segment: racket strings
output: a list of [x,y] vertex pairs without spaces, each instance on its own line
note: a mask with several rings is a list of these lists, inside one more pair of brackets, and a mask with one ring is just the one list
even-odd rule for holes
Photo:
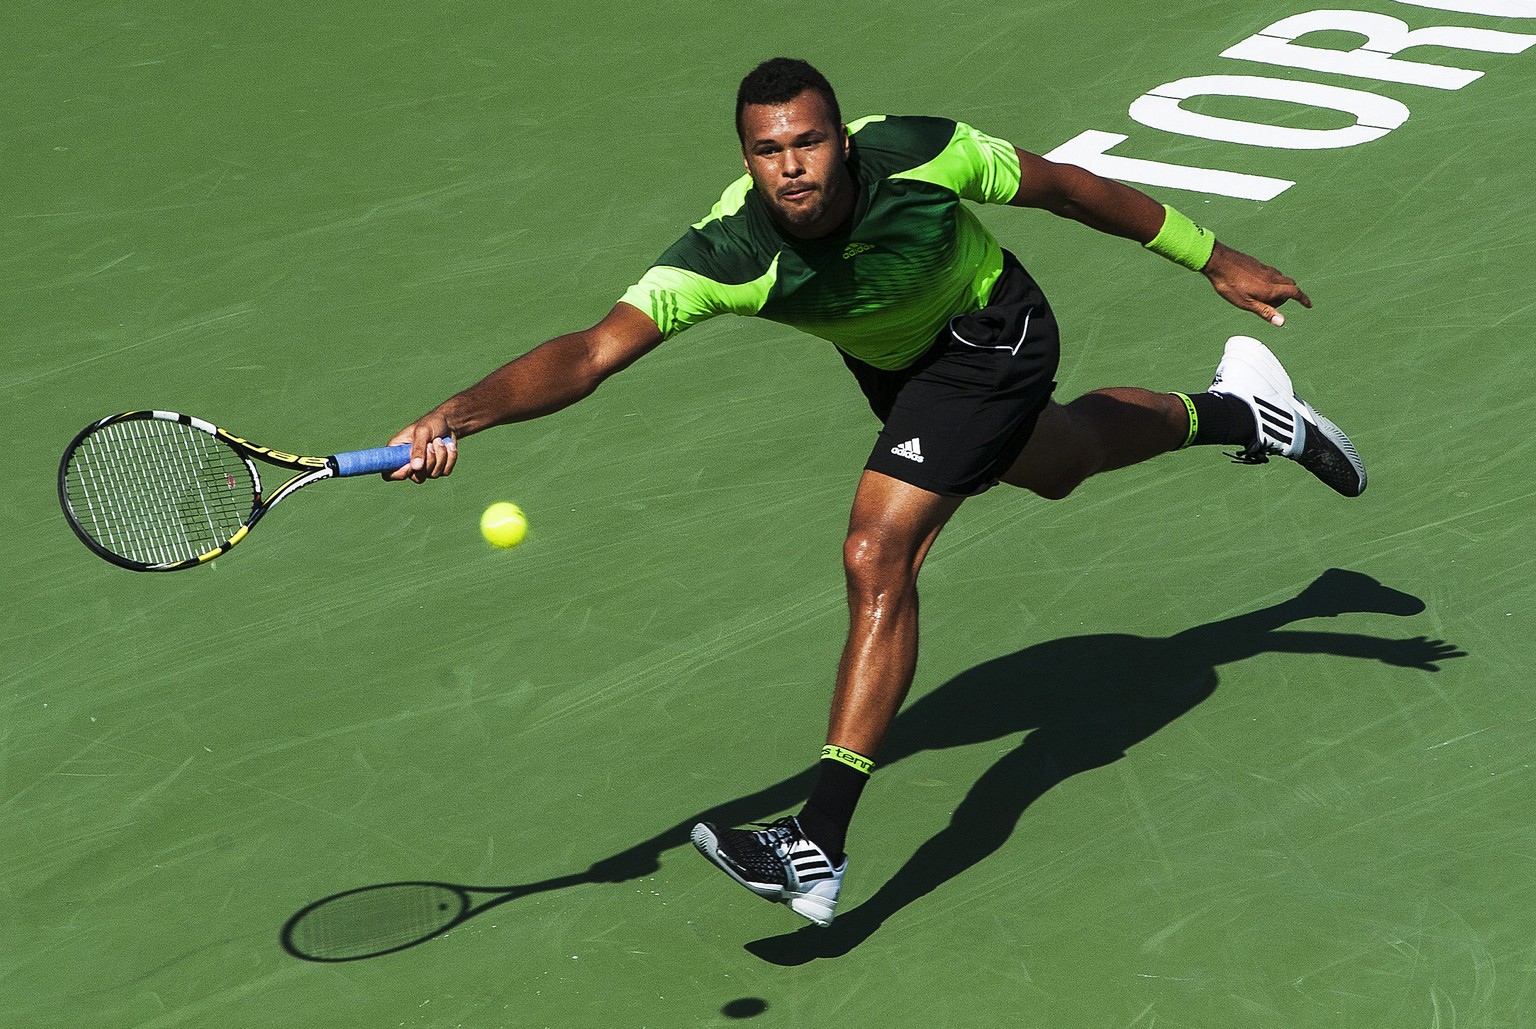
[[192,559],[222,546],[240,529],[252,511],[260,486],[245,461],[233,450],[206,433],[181,423],[156,419],[137,419],[106,425],[81,440],[70,459],[65,478],[66,494],[76,522],[97,544],[129,560],[150,564]]
[[387,953],[429,939],[454,924],[468,908],[468,896],[445,885],[424,883],[386,885],[366,888],[324,900],[301,914],[291,926],[287,935],[290,946],[303,956],[321,960],[345,960]]

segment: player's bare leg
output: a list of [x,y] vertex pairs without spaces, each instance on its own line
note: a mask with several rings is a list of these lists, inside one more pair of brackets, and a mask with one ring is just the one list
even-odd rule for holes
[[918,574],[928,551],[963,499],[938,495],[878,473],[865,471],[856,495],[844,550],[850,620],[848,638],[839,667],[829,722],[828,743],[873,758],[910,687],[916,664],[918,641]]
[[929,549],[963,498],[941,496],[877,472],[865,471],[856,494],[844,551],[850,617],[848,637],[838,671],[829,724],[828,745],[815,789],[801,813],[755,830],[721,828],[705,821],[696,825],[691,836],[695,846],[724,872],[762,898],[786,904],[792,910],[822,926],[831,923],[847,862],[842,850],[847,827],[880,744],[909,691],[915,671],[918,642],[918,574]]
[[1030,490],[1047,499],[1063,499],[1091,475],[1137,464],[1183,446],[1188,438],[1189,416],[1182,400],[1175,395],[1131,387],[1115,387],[1091,392],[1064,406],[1051,400],[1041,415],[1029,442],[1001,481]]

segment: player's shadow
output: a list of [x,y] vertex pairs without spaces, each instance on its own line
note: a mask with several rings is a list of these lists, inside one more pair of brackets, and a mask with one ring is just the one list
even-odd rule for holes
[[892,916],[1001,849],[1032,802],[1072,775],[1108,764],[1208,698],[1218,686],[1218,667],[1264,653],[1307,653],[1373,660],[1407,668],[1438,672],[1438,662],[1465,654],[1451,644],[1422,637],[1391,639],[1361,634],[1287,629],[1295,622],[1356,612],[1413,615],[1425,609],[1420,599],[1391,589],[1362,574],[1331,569],[1294,598],[1254,612],[1195,627],[1163,639],[1120,634],[1076,636],[1038,644],[970,669],[910,705],[898,718],[881,753],[886,765],[926,750],[984,743],[1028,730],[1028,735],[981,776],[954,812],[948,826],[919,847],[901,869],[865,902],[844,912],[826,930],[814,927],[748,944],[747,950],[778,965],[844,955],[875,933]]
[[[1411,616],[1425,610],[1423,602],[1358,573],[1334,569],[1324,573],[1297,596],[1265,608],[1158,638],[1121,634],[1082,635],[1040,643],[976,666],[907,706],[896,719],[879,757],[886,766],[925,751],[987,743],[1019,734],[1028,734],[979,778],[954,813],[948,826],[921,846],[898,872],[863,903],[840,913],[830,928],[813,927],[748,944],[747,949],[764,960],[787,965],[846,954],[871,936],[892,916],[1000,849],[1032,802],[1074,774],[1111,763],[1210,696],[1218,684],[1218,667],[1264,653],[1312,653],[1373,660],[1410,669],[1438,672],[1438,662],[1465,655],[1456,646],[1421,636],[1395,639],[1360,634],[1286,629],[1297,621],[1359,613]],[[727,826],[759,821],[803,804],[818,774],[815,767],[686,819],[582,871],[507,889],[503,900],[592,883],[621,882],[656,872],[662,853],[687,843],[692,826],[700,819]],[[399,892],[375,887],[347,892],[309,906],[299,915],[372,890],[392,896]],[[286,927],[283,944],[295,957],[336,961],[336,954],[311,953],[291,945]],[[364,921],[340,929],[372,939],[386,928]],[[408,948],[440,934],[435,928],[394,943],[389,952]],[[747,897],[722,879],[719,887],[743,903]]]

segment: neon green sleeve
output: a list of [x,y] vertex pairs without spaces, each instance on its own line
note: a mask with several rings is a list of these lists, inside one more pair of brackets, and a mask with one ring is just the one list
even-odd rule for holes
[[766,273],[758,279],[740,284],[725,284],[693,271],[662,265],[654,266],[619,299],[640,310],[654,320],[666,340],[687,328],[720,314],[754,315],[762,308],[777,277],[778,263],[776,258]]
[[966,199],[979,203],[1006,203],[1013,199],[1019,188],[1021,170],[1017,152],[1011,143],[984,133],[967,124],[957,122],[951,141],[939,155],[919,167],[893,175],[892,179],[915,179],[948,188]]

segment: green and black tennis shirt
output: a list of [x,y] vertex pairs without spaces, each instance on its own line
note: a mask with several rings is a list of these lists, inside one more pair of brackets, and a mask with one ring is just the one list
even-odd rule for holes
[[851,124],[850,168],[858,189],[854,214],[838,232],[818,240],[800,240],[780,231],[746,174],[729,186],[708,216],[687,231],[620,300],[650,315],[666,338],[716,315],[728,313],[766,317],[830,341],[847,354],[878,369],[904,369],[922,354],[951,317],[983,307],[1004,265],[997,240],[961,201],[1007,203],[1019,189],[1020,165],[1013,146],[962,123],[940,118],[872,116]]

